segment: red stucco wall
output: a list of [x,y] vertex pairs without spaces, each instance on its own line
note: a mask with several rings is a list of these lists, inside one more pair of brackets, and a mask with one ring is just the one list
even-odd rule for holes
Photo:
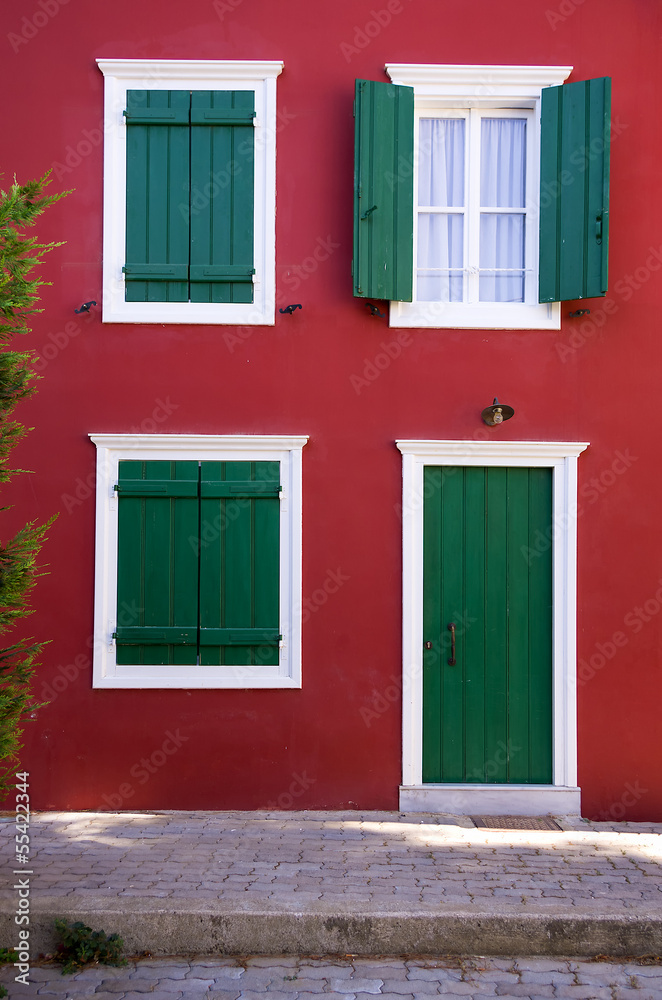
[[[55,169],[54,189],[75,189],[39,223],[39,237],[67,241],[47,261],[43,307],[26,342],[44,358],[39,394],[20,408],[20,419],[35,428],[15,454],[14,465],[34,470],[2,493],[15,507],[3,516],[2,530],[61,511],[41,556],[49,571],[37,585],[28,633],[50,639],[34,690],[51,702],[24,731],[33,808],[396,808],[402,750],[398,679],[401,673],[401,459],[395,438],[471,438],[483,431],[479,411],[497,395],[515,407],[516,418],[490,433],[505,439],[590,441],[580,460],[578,647],[579,662],[579,774],[585,816],[662,820],[662,766],[658,723],[661,703],[662,539],[659,489],[660,281],[662,254],[659,185],[662,136],[658,127],[662,9],[655,0],[510,0],[505,8],[490,1],[392,0],[388,16],[384,0],[347,0],[330,4],[306,0],[206,0],[98,3],[94,0],[5,0],[2,13],[3,186]],[[383,80],[385,62],[574,65],[573,79],[611,75],[617,135],[613,142],[609,308],[594,299],[589,319],[571,321],[565,304],[561,332],[412,331],[399,355],[376,378],[371,363],[398,335],[350,294],[354,77]],[[304,632],[304,683],[301,691],[98,691],[91,688],[95,450],[87,433],[137,431],[310,434],[304,453],[304,597],[312,601]],[[82,320],[73,309],[101,295],[103,77],[93,61],[98,58],[284,59],[285,69],[278,81],[277,198],[277,276],[279,305],[301,301],[304,310],[238,336],[233,328],[101,325],[99,308]],[[330,573],[342,573],[343,585],[324,601],[324,584]],[[160,752],[169,732],[178,736],[176,752]]]

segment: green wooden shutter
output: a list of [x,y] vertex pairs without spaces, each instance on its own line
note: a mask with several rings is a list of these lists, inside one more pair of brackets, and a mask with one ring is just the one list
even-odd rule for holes
[[118,497],[118,609],[116,635],[118,664],[195,664],[197,660],[198,630],[198,558],[199,512],[198,490],[199,464],[193,461],[120,461],[119,466]]
[[124,268],[126,283],[126,301],[166,301],[179,302],[188,300],[189,230],[189,121],[190,93],[186,91],[128,90],[126,111],[127,145],[126,262]]
[[254,93],[250,91],[193,91],[191,110],[191,302],[251,303],[253,299],[254,247]]
[[540,302],[560,301],[604,295],[607,288],[610,115],[611,81],[608,77],[543,89],[542,94],[542,112],[539,292]]
[[203,462],[201,468],[200,597],[200,664],[273,665],[279,663],[279,462]]
[[357,80],[355,86],[355,165],[353,279],[355,296],[405,301],[412,301],[413,277],[413,144],[414,96],[413,88],[361,80]]

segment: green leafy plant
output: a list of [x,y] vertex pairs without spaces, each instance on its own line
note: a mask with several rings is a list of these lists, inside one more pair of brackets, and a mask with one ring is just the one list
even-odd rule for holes
[[[32,353],[13,350],[9,346],[14,335],[29,333],[29,317],[42,310],[37,308],[40,287],[46,283],[33,273],[45,254],[61,243],[44,244],[24,234],[25,227],[31,227],[46,208],[66,194],[46,195],[42,192],[49,182],[48,174],[24,185],[13,184],[8,192],[0,191],[0,484],[7,482],[17,470],[9,470],[6,464],[11,451],[27,432],[25,427],[13,418],[13,410],[19,402],[34,392],[37,376],[34,370]],[[38,657],[44,644],[28,639],[0,648],[0,797],[12,786],[21,747],[22,723],[37,707],[30,692],[30,683]],[[45,524],[27,523],[9,541],[0,541],[0,634],[31,612],[27,602],[37,577],[36,558],[52,519]]]
[[[14,949],[0,948],[0,965],[13,964],[18,961],[18,954]],[[0,984],[0,998],[8,997],[8,993],[5,987]]]
[[80,921],[70,924],[61,919],[55,919],[55,929],[61,939],[58,943],[55,958],[63,963],[62,974],[68,974],[90,963],[97,963],[116,966],[128,964],[122,955],[123,939],[117,934],[108,935],[103,931],[94,931]]

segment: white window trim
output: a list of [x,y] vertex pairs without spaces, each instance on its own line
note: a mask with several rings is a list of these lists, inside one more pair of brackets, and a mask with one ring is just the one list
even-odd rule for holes
[[[529,136],[529,151],[526,207],[528,217],[527,236],[537,229],[539,206],[540,104],[543,87],[561,85],[573,69],[567,66],[511,66],[387,64],[385,70],[393,83],[414,88],[415,124],[417,134],[420,115],[443,114],[445,109],[533,109],[533,136]],[[527,238],[527,268],[533,268],[534,279],[530,282],[527,301],[523,303],[497,303],[391,302],[389,322],[392,327],[476,329],[560,329],[561,304],[533,302],[533,287],[537,300],[538,244],[537,233],[533,243]],[[416,186],[418,155],[414,150],[414,177]],[[414,296],[416,291],[416,279],[414,275]]]
[[[505,442],[402,440],[395,442],[403,457],[403,769],[400,803],[401,810],[515,813],[534,815],[542,813],[580,813],[580,794],[577,785],[576,633],[577,515],[577,458],[589,445],[582,442]],[[553,471],[553,785],[438,784],[422,782],[423,672],[423,517],[425,466],[475,466],[550,467]]]
[[[103,323],[160,323],[273,325],[275,321],[275,160],[276,138],[276,80],[283,67],[282,61],[170,60],[126,60],[98,59],[97,63],[105,78],[104,117],[104,225],[103,248]],[[255,107],[254,290],[254,303],[206,303],[126,302],[124,273],[126,228],[126,125],[123,113],[127,105],[126,91],[130,89],[250,90],[255,92]]]
[[[97,476],[93,688],[300,688],[302,684],[301,659],[302,517],[302,451],[308,436],[255,436],[94,434],[89,435],[97,450]],[[118,463],[122,459],[181,461],[279,461],[281,475],[280,532],[280,631],[283,637],[280,646],[279,665],[243,666],[117,665],[116,646],[112,636],[117,626],[118,499],[114,487],[118,480]]]

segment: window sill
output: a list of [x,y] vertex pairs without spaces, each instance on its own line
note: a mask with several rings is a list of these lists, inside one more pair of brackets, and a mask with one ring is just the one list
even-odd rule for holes
[[389,323],[391,327],[483,330],[493,329],[514,330],[559,330],[561,325],[560,303],[525,305],[527,304],[487,303],[468,306],[461,304],[442,302],[391,302]]
[[95,678],[94,688],[151,689],[266,689],[283,688],[294,689],[301,688],[301,676],[288,676],[286,663],[281,663],[280,667],[233,665],[218,666],[128,665],[110,667],[104,676]]

